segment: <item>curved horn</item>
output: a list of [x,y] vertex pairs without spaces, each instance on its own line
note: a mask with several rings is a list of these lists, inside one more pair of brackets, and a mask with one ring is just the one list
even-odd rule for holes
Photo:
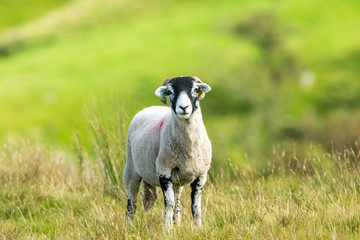
[[195,76],[192,76],[192,77],[196,82],[201,83],[203,82],[200,80],[201,79]]
[[166,79],[162,85],[162,86],[166,86],[173,78],[170,78]]

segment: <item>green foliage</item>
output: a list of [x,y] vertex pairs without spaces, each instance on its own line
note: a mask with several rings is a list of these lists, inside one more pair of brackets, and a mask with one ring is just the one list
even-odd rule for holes
[[[26,136],[41,138],[60,144],[72,142],[74,129],[79,129],[80,135],[86,136],[83,110],[93,95],[102,99],[105,105],[112,104],[109,95],[115,95],[123,104],[130,118],[143,107],[160,103],[153,93],[165,78],[181,75],[196,75],[213,87],[202,103],[205,122],[213,143],[215,156],[233,159],[234,165],[244,165],[244,154],[263,162],[272,150],[273,145],[282,142],[293,142],[306,146],[309,142],[320,143],[328,150],[334,147],[340,149],[346,144],[357,140],[359,134],[358,109],[360,86],[357,82],[359,56],[358,1],[341,3],[334,1],[296,1],[275,3],[264,0],[255,2],[243,1],[175,1],[159,0],[150,2],[146,1],[79,0],[71,1],[48,14],[33,21],[0,34],[0,47],[4,53],[0,58],[0,118],[0,137],[6,138],[8,132],[20,132]],[[85,137],[81,140],[87,144],[90,140]]]

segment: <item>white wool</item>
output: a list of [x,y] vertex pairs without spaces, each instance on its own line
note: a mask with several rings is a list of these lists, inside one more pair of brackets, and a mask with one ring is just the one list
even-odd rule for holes
[[[158,175],[157,173],[162,170],[167,171],[170,169],[179,168],[180,175],[173,176],[173,184],[186,185],[192,182],[199,174],[207,172],[210,166],[211,160],[211,144],[202,121],[200,108],[197,109],[191,117],[187,120],[178,119],[169,107],[153,106],[145,109],[136,114],[130,125],[128,133],[127,148],[131,154],[132,159],[127,158],[127,162],[124,173],[124,182],[127,177],[127,172],[133,171],[151,185],[160,186]],[[160,129],[159,129],[161,121],[164,121]]]

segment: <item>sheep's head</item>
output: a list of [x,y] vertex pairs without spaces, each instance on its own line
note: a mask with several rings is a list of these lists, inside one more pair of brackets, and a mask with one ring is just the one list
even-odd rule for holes
[[172,78],[166,79],[162,86],[158,88],[155,92],[155,96],[161,97],[160,101],[167,105],[167,97],[169,97],[170,102],[170,106],[179,118],[184,119],[188,119],[191,115],[199,106],[199,100],[202,100],[207,92],[211,90],[210,86],[205,83],[202,83],[198,77],[192,76],[194,77],[182,77]]

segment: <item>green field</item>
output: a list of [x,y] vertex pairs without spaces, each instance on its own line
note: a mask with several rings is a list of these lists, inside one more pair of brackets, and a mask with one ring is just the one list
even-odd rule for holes
[[[319,1],[313,2],[296,1],[273,3],[269,1],[258,1],[254,3],[243,1],[180,1],[155,1],[150,4],[145,1],[134,2],[109,0],[103,3],[93,0],[89,1],[70,1],[49,9],[48,13],[33,20],[33,15],[22,25],[6,28],[0,38],[0,112],[0,136],[6,137],[9,132],[19,132],[31,137],[45,136],[48,140],[68,144],[73,140],[74,132],[84,124],[84,110],[94,96],[105,103],[116,100],[123,103],[129,117],[144,107],[160,103],[152,92],[167,78],[182,75],[196,75],[212,86],[213,90],[202,103],[206,123],[215,146],[228,151],[217,153],[223,156],[231,152],[248,153],[265,152],[278,141],[315,142],[328,146],[332,143],[340,147],[356,139],[359,134],[357,120],[360,95],[360,85],[357,78],[359,71],[360,34],[357,30],[359,4],[355,0],[344,3]],[[25,4],[23,11],[34,12],[37,7]]]
[[125,218],[126,196],[123,187],[113,183],[103,162],[108,160],[113,163],[115,182],[121,180],[121,171],[124,165],[124,149],[121,140],[124,136],[105,127],[105,135],[96,127],[96,132],[102,140],[93,145],[100,161],[89,158],[89,154],[79,144],[76,148],[76,154],[71,155],[29,141],[11,138],[1,148],[0,182],[2,186],[0,197],[0,234],[3,239],[201,239],[356,239],[360,238],[359,157],[359,148],[353,149],[349,148],[344,152],[325,153],[317,146],[310,146],[306,152],[298,153],[283,146],[276,147],[269,159],[267,168],[260,171],[253,164],[252,159],[248,158],[246,167],[239,168],[224,160],[219,167],[212,167],[209,180],[204,189],[202,200],[202,217],[203,225],[200,229],[192,224],[190,205],[190,188],[186,187],[182,196],[182,222],[168,231],[163,230],[164,209],[162,195],[158,200],[153,209],[145,214],[139,198],[139,206],[132,226],[128,225]]
[[[170,234],[175,238],[184,238],[307,239],[357,239],[359,235],[359,152],[357,143],[360,135],[360,30],[360,2],[354,0],[342,1],[248,1],[222,0],[176,1],[166,0],[144,1],[91,0],[19,1],[14,2],[6,0],[0,6],[0,156],[1,167],[0,236],[7,238],[100,238],[104,239],[165,238]],[[149,215],[139,209],[134,228],[127,227],[124,216],[126,202],[120,179],[124,158],[123,138],[132,116],[144,107],[161,103],[153,92],[167,77],[196,75],[213,88],[201,103],[204,120],[213,146],[213,161],[209,182],[203,195],[204,227],[200,230],[191,225],[188,190],[184,195],[184,223],[169,234],[162,231],[163,209],[161,198]],[[117,182],[110,183],[101,155],[114,164]],[[95,135],[103,132],[108,133],[104,139],[111,147],[103,150]],[[103,128],[94,133],[91,125],[99,122],[104,122]]]

